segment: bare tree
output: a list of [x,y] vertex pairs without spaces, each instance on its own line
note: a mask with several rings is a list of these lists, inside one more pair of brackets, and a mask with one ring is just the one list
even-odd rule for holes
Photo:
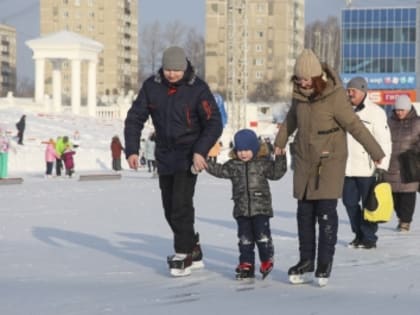
[[174,22],[170,22],[165,26],[165,30],[163,33],[163,38],[165,46],[171,46],[175,45],[180,46],[184,41],[187,31],[187,27],[184,25],[179,21],[172,21]]
[[34,81],[28,78],[29,77],[25,77],[21,79],[17,82],[17,84],[15,94],[18,97],[33,97],[34,93]]
[[205,53],[205,41],[203,36],[199,34],[196,30],[192,28],[187,33],[184,46],[186,53],[195,69],[197,74],[202,77],[204,77]]
[[320,21],[316,21],[306,26],[305,35],[305,47],[311,48],[319,57],[323,61],[327,63],[339,71],[340,65],[340,44],[341,32],[338,20],[336,17],[329,17],[326,21],[322,22]]
[[157,20],[151,24],[146,25],[140,34],[140,53],[139,60],[140,58],[139,80],[143,81],[146,78],[157,71],[161,65],[161,58],[163,50],[168,47],[175,45],[183,47],[185,49],[186,53],[197,72],[200,76],[204,76],[204,58],[205,44],[204,37],[197,32],[195,28],[189,28],[178,21],[170,22],[164,26],[164,31],[162,31],[162,26]]
[[141,72],[147,76],[157,71],[160,65],[160,61],[159,57],[164,47],[164,43],[162,40],[162,32],[160,23],[157,21],[155,21],[151,24],[146,25],[141,33],[140,42],[140,56]]

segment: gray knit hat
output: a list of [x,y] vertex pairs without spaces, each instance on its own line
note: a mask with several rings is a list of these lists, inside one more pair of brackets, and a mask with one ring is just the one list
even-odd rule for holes
[[181,47],[174,46],[167,48],[164,52],[162,58],[162,66],[164,70],[170,70],[185,71],[187,68],[187,61],[186,56],[184,51]]
[[398,96],[395,102],[394,109],[399,110],[410,110],[412,105],[411,102],[410,98],[406,95],[402,95]]
[[363,77],[354,77],[349,81],[347,85],[347,89],[356,89],[361,91],[365,93],[366,94],[368,90],[368,85],[366,81]]
[[294,73],[298,78],[302,78],[309,79],[313,77],[321,76],[323,72],[322,67],[318,58],[311,49],[304,49],[301,53],[297,58],[294,68]]

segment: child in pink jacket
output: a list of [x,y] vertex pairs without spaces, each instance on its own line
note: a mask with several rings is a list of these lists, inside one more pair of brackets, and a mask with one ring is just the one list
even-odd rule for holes
[[55,148],[55,141],[51,138],[46,144],[45,154],[46,168],[46,177],[48,178],[52,176],[52,172],[54,163],[57,158],[59,158],[59,156],[56,151]]

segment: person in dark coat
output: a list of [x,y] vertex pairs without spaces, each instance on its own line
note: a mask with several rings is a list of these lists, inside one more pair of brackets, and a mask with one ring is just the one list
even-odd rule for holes
[[388,121],[391,130],[392,148],[390,166],[388,171],[385,175],[385,180],[391,184],[393,194],[394,208],[399,221],[396,229],[401,232],[409,232],[415,209],[417,191],[419,186],[418,181],[405,182],[402,177],[399,159],[400,154],[410,149],[420,153],[420,119],[412,105],[409,97],[405,95],[401,95],[396,100],[393,112]]
[[23,145],[24,131],[25,131],[26,123],[26,115],[22,115],[20,119],[16,124],[17,132],[17,140],[18,144]]
[[156,139],[155,155],[162,201],[166,219],[174,235],[174,244],[175,254],[167,258],[172,276],[181,276],[190,275],[192,267],[202,266],[202,253],[198,243],[198,235],[194,229],[194,213],[193,198],[197,176],[191,173],[191,165],[199,172],[207,167],[206,159],[208,151],[221,135],[222,129],[221,117],[214,98],[208,86],[203,80],[196,76],[194,70],[183,49],[179,47],[173,46],[164,51],[162,59],[162,66],[156,74],[145,80],[137,96],[127,114],[124,131],[125,141],[125,152],[129,167],[136,170],[139,166],[140,137],[145,123],[150,116],[155,127]]
[[249,129],[242,129],[234,135],[234,148],[232,152],[232,158],[223,164],[208,160],[207,172],[217,177],[230,179],[232,183],[232,198],[234,202],[233,215],[237,223],[237,233],[239,241],[239,264],[236,270],[238,279],[254,277],[254,268],[255,258],[254,247],[257,246],[261,263],[260,270],[264,277],[270,272],[273,267],[274,248],[271,235],[269,220],[273,215],[270,187],[267,179],[278,180],[286,173],[287,165],[285,155],[276,157],[275,161],[268,159],[269,153],[266,145],[260,144],[255,132]]
[[121,163],[121,156],[124,149],[118,136],[116,135],[112,137],[110,148],[111,148],[112,162],[112,169],[115,171],[120,171],[122,170]]
[[[317,266],[315,275],[320,285],[325,285],[330,275],[337,238],[338,226],[337,203],[342,194],[347,156],[347,144],[346,137],[347,131],[364,147],[375,163],[379,164],[385,155],[380,146],[369,131],[354,112],[338,75],[326,64],[322,65],[311,49],[304,49],[297,59],[294,68],[292,105],[276,136],[275,145],[276,154],[284,153],[288,138],[296,131],[291,149],[295,166],[293,180],[294,196],[298,201],[297,215],[299,242],[300,260],[297,264],[289,269],[289,280],[293,283],[301,283],[309,280],[314,270],[315,260],[317,252]],[[318,241],[318,250],[316,250],[316,222],[319,226]]]

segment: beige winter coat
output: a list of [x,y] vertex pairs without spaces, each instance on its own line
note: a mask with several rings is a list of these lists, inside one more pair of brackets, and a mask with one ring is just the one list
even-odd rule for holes
[[350,133],[356,140],[362,144],[374,161],[381,160],[385,155],[382,149],[354,112],[339,78],[327,65],[323,66],[327,81],[327,87],[321,95],[312,100],[300,93],[295,84],[291,107],[283,124],[280,128],[275,141],[276,147],[285,148],[289,137],[296,131],[291,151],[294,161],[294,197],[300,200],[305,198],[309,200],[330,199],[336,199],[341,197],[342,193],[347,155],[347,147],[346,132]]

